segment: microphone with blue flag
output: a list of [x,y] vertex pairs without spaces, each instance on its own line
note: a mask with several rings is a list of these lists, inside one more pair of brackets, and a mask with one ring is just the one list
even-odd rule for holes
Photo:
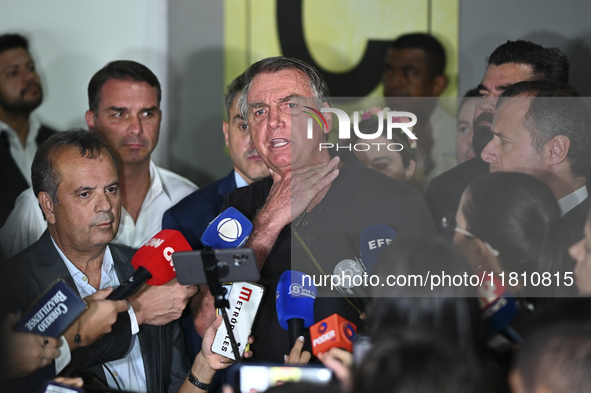
[[276,308],[280,326],[289,332],[290,349],[293,347],[298,337],[303,334],[303,329],[309,327],[314,324],[314,302],[317,296],[317,290],[314,284],[311,283],[310,277],[301,272],[289,270],[282,273],[277,286],[276,295]]
[[221,213],[208,225],[201,238],[202,244],[213,249],[220,249],[237,248],[241,247],[245,244],[253,230],[253,224],[243,214],[232,206]]

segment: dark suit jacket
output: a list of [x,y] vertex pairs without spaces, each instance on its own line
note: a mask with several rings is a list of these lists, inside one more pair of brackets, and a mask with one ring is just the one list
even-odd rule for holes
[[227,176],[191,193],[165,212],[163,216],[162,229],[174,229],[180,231],[187,240],[193,249],[202,249],[201,236],[211,221],[219,214],[226,195],[237,187],[234,176],[234,169]]
[[425,193],[425,200],[436,224],[439,225],[443,217],[455,214],[459,206],[460,199],[463,192],[471,182],[474,179],[484,174],[489,173],[489,164],[485,162],[479,157],[475,157],[441,174],[430,181]]
[[[164,326],[141,325],[139,336],[147,383],[148,392],[176,392],[184,380],[190,365],[184,347],[184,340],[177,321]],[[62,278],[72,289],[76,290],[76,286],[66,267],[53,244],[47,229],[38,241],[13,258],[8,261],[9,271],[8,275],[13,278],[8,281],[15,305],[23,310],[35,301],[37,297],[58,278]],[[122,358],[130,348],[131,329],[128,312],[120,313],[112,332],[99,340],[90,347],[78,349],[72,352],[72,359],[68,368],[80,369],[85,368],[105,381],[101,360],[105,362]],[[111,244],[110,248],[119,280],[123,283],[135,270],[130,262],[135,250]]]
[[[16,199],[20,193],[29,187],[29,182],[25,179],[10,153],[10,148],[8,140],[5,136],[0,139],[0,182],[3,186],[0,195],[0,227],[4,225],[5,221],[12,210]],[[37,147],[57,131],[42,125],[36,139]]]
[[564,222],[569,226],[573,228],[576,233],[580,233],[581,237],[583,236],[584,228],[589,210],[591,202],[589,196],[585,200],[565,214],[561,219]]
[[[234,169],[227,176],[191,193],[165,212],[163,216],[162,229],[174,229],[180,231],[193,249],[203,249],[204,247],[200,240],[203,233],[209,224],[220,212],[226,195],[237,187],[235,180]],[[180,321],[185,337],[187,351],[192,359],[201,350],[202,340],[194,329],[193,318],[190,312],[186,312]]]

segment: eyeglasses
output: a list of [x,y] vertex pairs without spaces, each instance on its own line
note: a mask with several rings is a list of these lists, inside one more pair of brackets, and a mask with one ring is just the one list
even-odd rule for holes
[[[283,115],[292,116],[297,116],[306,113],[306,108],[307,102],[306,98],[294,96],[290,96],[276,104],[276,110]],[[247,115],[249,123],[258,124],[268,119],[271,109],[271,105],[261,103],[259,104],[255,104],[249,107]]]
[[[458,226],[454,219],[449,217],[443,217],[440,224],[441,228],[445,231],[451,231],[459,233],[470,238],[476,239],[479,238],[467,230]],[[497,249],[493,248],[489,243],[481,239],[485,246],[494,257],[499,257],[500,253]]]

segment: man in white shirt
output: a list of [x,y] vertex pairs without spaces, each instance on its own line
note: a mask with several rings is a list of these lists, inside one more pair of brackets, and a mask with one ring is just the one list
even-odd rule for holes
[[3,185],[3,191],[0,197],[0,227],[4,222],[13,208],[15,200],[20,193],[30,186],[30,168],[38,145],[56,132],[41,123],[30,114],[42,103],[43,93],[39,76],[36,71],[35,64],[28,50],[28,42],[26,38],[17,34],[5,34],[0,36],[0,181]]
[[[118,158],[120,174],[122,210],[119,231],[113,242],[135,248],[139,248],[162,228],[162,217],[165,211],[197,188],[192,182],[165,169],[157,167],[150,159],[158,141],[161,118],[160,102],[161,98],[161,90],[157,77],[144,65],[131,61],[115,61],[108,64],[94,75],[88,86],[89,109],[86,113],[86,119],[89,129],[99,134]],[[15,208],[0,231],[0,246],[6,258],[12,256],[36,241],[45,229],[46,225],[33,192],[27,189],[16,201]]]
[[[117,287],[134,269],[130,262],[134,253],[132,249],[111,244],[118,228],[121,209],[117,160],[98,135],[82,130],[60,132],[39,148],[33,164],[32,175],[33,187],[48,223],[48,228],[37,242],[9,262],[7,285],[16,308],[24,309],[57,278],[62,278],[83,297],[110,286]],[[93,350],[79,349],[73,352],[71,368],[88,370],[112,388],[141,392],[176,392],[184,380],[189,365],[178,323],[167,323],[179,317],[158,312],[158,318],[154,317],[154,304],[164,300],[168,308],[181,304],[181,311],[190,296],[195,293],[195,287],[180,287],[186,298],[169,298],[164,294],[179,284],[166,284],[161,287],[146,287],[128,298],[129,310],[118,315],[124,322],[122,329],[107,336],[108,340],[100,342],[100,346],[94,345]],[[126,344],[114,345],[123,339]]]

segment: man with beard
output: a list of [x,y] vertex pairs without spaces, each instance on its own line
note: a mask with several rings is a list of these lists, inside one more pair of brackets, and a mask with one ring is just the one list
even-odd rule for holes
[[41,123],[30,114],[41,104],[43,94],[39,76],[36,71],[35,64],[28,51],[28,41],[23,36],[16,34],[3,34],[0,39],[0,180],[3,185],[3,191],[0,197],[0,226],[3,225],[14,205],[15,200],[21,192],[30,186],[31,165],[38,145],[56,132]]
[[476,108],[475,112],[473,146],[476,157],[471,159],[432,179],[425,193],[426,202],[436,223],[440,223],[443,217],[455,216],[462,193],[474,178],[489,172],[489,165],[480,158],[482,151],[493,136],[490,129],[495,111],[496,101],[506,88],[517,82],[535,80],[546,80],[564,83],[568,83],[569,71],[569,62],[565,55],[557,48],[546,48],[531,42],[522,40],[508,41],[495,49],[488,59],[488,66],[479,88],[480,94],[484,98]]
[[[109,63],[93,76],[88,87],[89,109],[86,113],[86,120],[90,131],[95,132],[101,136],[117,157],[120,168],[122,210],[120,227],[114,242],[134,248],[139,248],[161,229],[162,217],[165,211],[197,188],[191,181],[156,165],[150,158],[158,142],[162,115],[160,107],[161,95],[160,83],[154,73],[145,66],[133,61],[122,60]],[[6,257],[10,257],[37,241],[47,226],[33,192],[30,188],[18,197],[13,211],[0,231],[0,249]]]

